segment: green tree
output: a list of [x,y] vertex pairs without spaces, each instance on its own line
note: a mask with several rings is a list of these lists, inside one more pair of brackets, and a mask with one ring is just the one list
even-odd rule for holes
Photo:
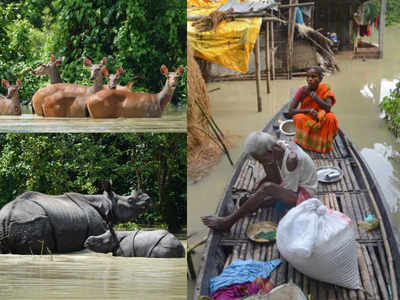
[[[108,68],[112,73],[121,65],[124,69],[124,74],[120,81],[121,86],[127,84],[134,75],[140,75],[141,79],[135,82],[134,89],[139,91],[158,92],[166,81],[159,71],[161,65],[165,64],[171,72],[181,65],[186,65],[186,3],[180,0],[160,1],[150,0],[83,1],[75,0],[22,0],[18,1],[6,1],[0,9],[0,76],[14,82],[17,78],[23,80],[20,92],[23,103],[29,102],[35,91],[48,84],[48,79],[33,77],[30,73],[31,69],[48,60],[50,55],[65,56],[64,65],[60,67],[64,81],[82,84],[89,84],[88,73],[82,66],[82,57],[88,57],[94,62],[99,62],[103,56],[108,58]],[[186,74],[181,77],[173,98],[173,103],[186,104]],[[0,87],[0,93],[5,93],[4,89]]]
[[389,129],[393,132],[396,137],[400,137],[400,82],[397,82],[394,90],[392,90],[389,96],[385,96],[383,100],[379,105],[381,110],[385,112],[385,119],[387,122]]
[[[400,0],[387,0],[386,15],[386,25],[389,25],[395,23],[399,23],[400,21]],[[380,12],[380,3],[382,3],[378,0],[371,0],[371,1],[366,2],[364,14],[365,12],[365,21],[369,22],[374,21],[377,16],[379,16]]]
[[29,190],[52,194],[61,194],[70,191],[93,194],[102,192],[102,186],[101,182],[105,179],[112,179],[114,191],[119,194],[129,194],[136,184],[151,197],[153,205],[135,222],[146,225],[164,224],[174,233],[186,225],[186,134],[39,134],[0,134],[0,207],[24,192]]

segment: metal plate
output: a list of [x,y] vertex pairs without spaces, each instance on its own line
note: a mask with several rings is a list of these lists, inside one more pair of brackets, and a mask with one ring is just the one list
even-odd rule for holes
[[275,223],[268,221],[263,221],[265,222],[261,222],[250,225],[247,231],[247,235],[249,239],[255,242],[262,243],[267,243],[275,240],[276,238],[276,234],[277,226]]
[[284,121],[280,124],[279,128],[281,132],[282,133],[288,136],[293,136],[295,133],[295,129],[292,118],[288,120]]
[[322,167],[318,167],[316,170],[318,179],[321,182],[328,183],[332,183],[337,182],[342,179],[343,175],[343,171],[340,169],[336,167],[332,166],[326,166]]

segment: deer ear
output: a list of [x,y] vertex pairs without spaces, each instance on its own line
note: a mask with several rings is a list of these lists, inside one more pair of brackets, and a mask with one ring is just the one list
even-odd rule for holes
[[160,69],[160,71],[163,75],[167,75],[168,74],[168,70],[166,66],[164,65],[162,65]]
[[92,64],[91,60],[85,57],[83,60],[84,65],[88,67],[91,67],[92,65]]
[[107,77],[109,74],[107,69],[105,68],[107,67],[103,67],[101,70],[102,73],[104,77]]
[[124,72],[122,67],[119,67],[117,71],[117,73],[121,76],[123,73]]
[[53,64],[56,60],[54,55],[52,54],[51,53],[50,60]]
[[9,83],[6,79],[2,79],[2,83],[3,87],[8,88],[9,87]]
[[176,72],[178,76],[182,75],[184,71],[184,69],[182,65],[179,65]]
[[16,82],[17,87],[20,88],[21,86],[21,82],[22,81],[18,80]]
[[107,64],[107,58],[105,57],[103,57],[101,61],[102,64],[105,65]]

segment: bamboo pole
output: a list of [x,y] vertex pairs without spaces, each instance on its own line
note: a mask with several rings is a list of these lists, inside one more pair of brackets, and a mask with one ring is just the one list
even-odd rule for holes
[[257,104],[258,112],[262,112],[262,105],[260,91],[260,79],[261,75],[260,68],[260,62],[259,60],[260,56],[260,52],[259,37],[258,37],[255,44],[254,49],[255,58],[256,78],[256,82],[257,100]]
[[272,70],[272,79],[275,80],[275,57],[274,34],[274,24],[275,23],[271,22],[271,40],[272,58],[271,64]]
[[294,43],[294,34],[295,24],[296,12],[296,8],[294,4],[298,4],[298,0],[290,0],[290,4],[293,5],[289,10],[288,27],[288,64],[287,68],[288,74],[288,79],[291,79],[292,77],[293,55]]
[[[290,41],[291,24],[292,18],[292,14],[293,8],[289,9],[288,22],[288,29],[287,52],[287,57],[286,61],[287,67],[286,69],[288,77],[287,79],[291,79],[290,74],[290,54],[291,50]],[[294,0],[290,0],[290,4],[292,4],[292,1]]]
[[358,245],[357,249],[358,263],[360,274],[361,279],[363,286],[363,287],[372,297],[373,289],[372,291],[371,278],[370,279],[369,276],[368,270],[363,256],[361,248],[360,249],[361,245]]
[[368,251],[370,254],[370,256],[374,270],[375,276],[377,280],[383,299],[390,299],[389,296],[387,288],[383,275],[382,271],[380,267],[379,262],[376,256],[376,254],[372,246],[367,246]]
[[[207,82],[233,81],[238,81],[255,80],[257,75],[253,74],[241,74],[239,75],[228,75],[216,77],[214,77]],[[306,76],[306,72],[293,72],[292,75],[294,77],[304,77]],[[287,73],[282,73],[280,72],[275,74],[276,78],[280,77],[281,78],[287,77]],[[261,74],[261,79],[265,79],[266,75],[265,74]]]
[[269,31],[269,21],[266,22],[265,37],[265,52],[266,74],[266,78],[267,94],[271,93],[270,92],[270,50]]
[[[230,19],[231,20],[245,18],[262,18],[262,20],[267,21],[273,21],[280,22],[286,24],[286,21],[281,19],[277,17],[272,17],[268,14],[265,12],[261,12],[235,13],[233,12],[228,15]],[[205,17],[206,16],[197,15],[187,16],[187,21],[197,21]]]
[[220,135],[218,133],[216,129],[213,125],[208,116],[202,108],[199,102],[195,99],[194,100],[195,102],[199,108],[203,115],[206,119],[209,124],[211,129],[220,143],[223,148],[226,155],[231,165],[234,166],[234,164],[232,160],[228,150]]
[[299,7],[306,6],[314,6],[315,2],[306,2],[304,3],[289,4],[287,5],[280,5],[279,4],[278,9],[281,8]]
[[381,9],[379,21],[380,21],[379,28],[379,58],[383,58],[383,44],[384,40],[383,39],[384,35],[385,21],[386,3],[386,0],[381,0]]
[[360,39],[360,25],[363,24],[363,15],[364,5],[363,2],[360,6],[360,23],[357,27],[357,35],[356,40],[354,44],[354,54],[358,53],[357,52],[358,47],[358,43]]
[[284,24],[288,24],[286,23],[288,22],[278,17],[263,17],[262,20],[265,21],[279,22]]

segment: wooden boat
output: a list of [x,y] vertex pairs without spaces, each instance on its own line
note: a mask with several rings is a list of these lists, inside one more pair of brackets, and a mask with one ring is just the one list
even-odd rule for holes
[[[278,224],[278,216],[276,210],[272,208],[259,209],[257,213],[241,219],[234,225],[229,233],[219,233],[210,231],[197,278],[194,294],[194,300],[198,300],[200,295],[208,295],[210,279],[221,273],[223,269],[236,259],[250,259],[266,261],[277,258],[281,258],[283,263],[271,274],[270,279],[275,286],[292,281],[300,287],[306,295],[311,295],[312,300],[321,299],[388,299],[399,300],[400,268],[399,240],[396,229],[393,224],[382,193],[373,174],[351,141],[340,129],[338,134],[334,141],[334,149],[331,153],[323,154],[307,151],[317,166],[335,166],[341,169],[345,175],[338,183],[320,184],[316,196],[330,208],[341,211],[352,219],[358,244],[358,261],[363,290],[351,290],[312,279],[299,272],[282,258],[275,243],[263,244],[251,242],[246,236],[246,232],[249,225],[262,221],[271,221]],[[232,177],[225,190],[224,195],[217,209],[217,216],[224,216],[230,214],[237,206],[239,201],[253,190],[256,181],[264,175],[264,170],[260,164],[244,153],[237,163]],[[357,224],[370,214],[374,214],[380,221],[380,228],[370,232],[366,232]],[[264,131],[274,134],[274,125],[278,125],[278,120],[284,120],[283,111],[287,111],[288,104],[265,126]],[[281,135],[281,139],[290,139],[293,137]]]

